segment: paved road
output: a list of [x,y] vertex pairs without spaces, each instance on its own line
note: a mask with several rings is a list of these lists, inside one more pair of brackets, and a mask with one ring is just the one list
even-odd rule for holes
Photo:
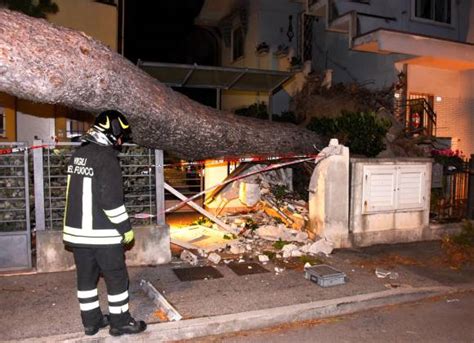
[[375,310],[334,318],[295,324],[288,326],[262,330],[245,332],[234,335],[207,337],[192,342],[217,342],[236,343],[269,342],[273,343],[284,342],[362,342],[366,343],[371,342],[451,342],[474,342],[474,292],[450,295],[450,296],[424,300],[416,303],[387,307]]

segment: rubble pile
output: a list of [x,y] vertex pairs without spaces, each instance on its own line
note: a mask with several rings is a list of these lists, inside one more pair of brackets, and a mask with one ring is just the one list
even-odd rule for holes
[[[202,217],[189,227],[189,240],[183,245],[182,236],[178,237],[171,232],[171,241],[185,249],[181,254],[181,259],[193,265],[204,264],[214,264],[236,262],[257,261],[263,264],[272,262],[277,266],[275,272],[280,273],[288,266],[293,265],[302,265],[309,260],[316,260],[316,256],[332,254],[333,243],[323,238],[315,240],[311,239],[306,229],[309,219],[308,204],[291,191],[291,170],[278,169],[280,170],[265,172],[233,182],[212,193],[208,204],[214,204],[220,219],[232,228],[238,234],[222,233],[222,245],[216,249],[208,249],[216,246],[214,241],[207,246],[199,245],[208,238],[209,234],[202,230],[200,238],[196,234],[197,230],[196,225],[211,227],[215,230],[219,230],[217,225]],[[253,164],[235,171],[228,178],[249,173],[264,168],[265,164]],[[188,254],[194,255],[191,259]]]

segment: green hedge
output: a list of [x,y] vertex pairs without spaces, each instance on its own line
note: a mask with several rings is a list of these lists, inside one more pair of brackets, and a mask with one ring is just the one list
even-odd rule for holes
[[326,138],[338,138],[341,144],[348,146],[352,154],[360,155],[364,155],[368,157],[374,157],[386,148],[383,140],[390,126],[390,122],[377,117],[375,113],[371,112],[347,112],[343,111],[339,117],[332,118],[326,117],[312,118],[307,128],[321,135]]

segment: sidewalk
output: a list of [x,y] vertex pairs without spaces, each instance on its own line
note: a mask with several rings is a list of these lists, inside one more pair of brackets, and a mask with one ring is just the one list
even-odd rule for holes
[[[262,266],[270,272],[239,276],[222,262],[215,267],[224,277],[214,279],[191,281],[180,281],[172,269],[190,266],[177,259],[167,265],[152,267],[129,268],[130,275],[131,311],[135,318],[147,320],[149,329],[143,334],[132,337],[112,338],[105,329],[94,337],[83,336],[76,296],[74,272],[5,276],[0,276],[0,338],[5,341],[17,341],[24,340],[34,342],[70,341],[74,342],[101,341],[168,341],[256,328],[292,321],[323,317],[352,312],[378,306],[416,300],[421,298],[463,290],[474,289],[474,266],[455,271],[442,261],[442,254],[439,241],[377,246],[355,250],[336,250],[322,261],[348,274],[347,284],[327,288],[323,288],[305,279],[300,264],[293,270],[290,263],[282,273],[275,273],[272,262]],[[160,323],[156,305],[145,294],[139,284],[142,279],[151,282],[167,299],[183,317],[182,321]],[[101,279],[99,286],[102,309],[107,310],[105,285]],[[375,268],[391,271],[394,278],[377,278]]]

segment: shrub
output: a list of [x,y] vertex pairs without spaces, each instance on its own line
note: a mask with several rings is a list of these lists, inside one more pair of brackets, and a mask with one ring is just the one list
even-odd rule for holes
[[261,119],[268,119],[269,116],[267,111],[267,107],[265,103],[262,102],[258,102],[246,107],[235,110],[235,114],[237,115],[256,118]]
[[290,123],[297,124],[297,118],[294,112],[292,111],[284,111],[279,115],[273,114],[272,116],[272,120],[278,122],[286,122]]
[[386,148],[383,140],[390,126],[390,122],[386,120],[377,117],[375,113],[371,112],[347,112],[343,111],[339,117],[331,118],[326,117],[312,118],[307,128],[327,138],[338,138],[341,144],[348,146],[353,154],[364,155],[368,157],[374,157]]

